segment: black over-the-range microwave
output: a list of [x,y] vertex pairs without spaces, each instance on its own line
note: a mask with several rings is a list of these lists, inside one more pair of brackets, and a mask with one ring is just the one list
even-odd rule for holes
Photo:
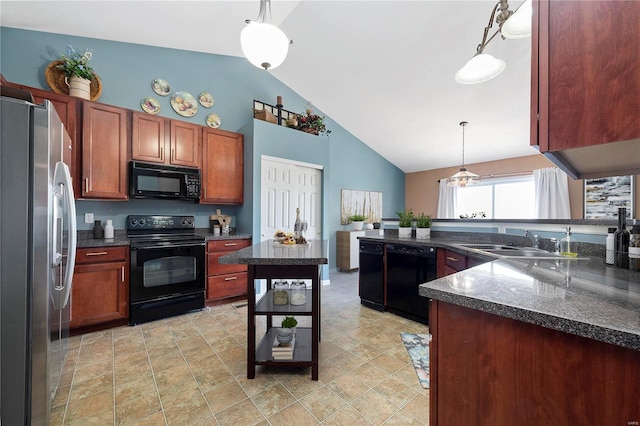
[[129,196],[133,198],[147,198],[178,199],[198,201],[200,197],[201,179],[201,173],[199,169],[195,168],[168,166],[159,164],[145,163],[131,160],[129,170]]

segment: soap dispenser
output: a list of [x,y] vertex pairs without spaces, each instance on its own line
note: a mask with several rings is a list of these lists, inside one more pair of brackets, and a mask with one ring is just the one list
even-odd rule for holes
[[560,245],[560,254],[564,256],[571,257],[577,257],[578,254],[576,249],[575,244],[571,235],[571,227],[566,227],[566,233],[565,237],[561,240]]

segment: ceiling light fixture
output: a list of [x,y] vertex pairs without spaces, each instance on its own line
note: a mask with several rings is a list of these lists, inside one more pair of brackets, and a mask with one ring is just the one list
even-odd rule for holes
[[247,25],[241,32],[241,45],[243,53],[248,60],[255,66],[267,70],[274,69],[283,63],[287,55],[289,45],[293,43],[279,28],[271,23],[271,0],[260,0],[260,8],[258,17],[255,21],[249,20],[245,21]]
[[[506,65],[504,61],[484,52],[485,47],[492,41],[497,34],[500,34],[503,39],[508,38],[512,39],[530,36],[531,32],[531,23],[532,17],[531,0],[525,0],[515,12],[509,10],[509,5],[507,0],[500,0],[493,8],[488,24],[484,30],[482,42],[477,47],[476,54],[455,74],[455,80],[461,84],[475,84],[487,81],[497,76],[505,69]],[[494,20],[500,26],[487,40],[490,30],[493,25]]]
[[462,164],[458,172],[452,176],[446,179],[446,181],[449,186],[457,186],[464,187],[468,185],[472,185],[476,183],[480,180],[479,176],[473,173],[467,171],[465,167],[464,156],[464,128],[469,122],[463,121],[459,123],[462,128]]

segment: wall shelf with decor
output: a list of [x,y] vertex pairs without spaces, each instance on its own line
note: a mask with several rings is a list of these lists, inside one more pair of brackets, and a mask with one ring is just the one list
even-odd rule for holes
[[320,116],[314,113],[310,105],[307,106],[305,113],[297,113],[284,109],[282,103],[282,98],[278,96],[276,105],[272,105],[258,100],[253,100],[253,110],[254,118],[282,126],[305,132],[310,134],[319,135],[329,134],[331,131],[326,129],[324,122],[324,116]]

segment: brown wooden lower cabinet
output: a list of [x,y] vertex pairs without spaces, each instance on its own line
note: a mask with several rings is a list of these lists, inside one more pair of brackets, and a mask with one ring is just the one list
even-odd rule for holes
[[640,418],[640,352],[574,335],[444,302],[432,300],[430,310],[430,331],[433,337],[430,349],[430,425],[555,425],[637,425]]
[[249,239],[231,239],[225,240],[207,241],[207,285],[206,298],[208,302],[213,301],[217,301],[233,297],[246,296],[247,292],[247,265],[235,264],[218,264],[219,257],[241,249],[250,245],[251,243]]
[[78,249],[71,294],[71,328],[90,326],[120,319],[128,319],[129,281],[129,247],[125,246],[114,247],[84,248]]

